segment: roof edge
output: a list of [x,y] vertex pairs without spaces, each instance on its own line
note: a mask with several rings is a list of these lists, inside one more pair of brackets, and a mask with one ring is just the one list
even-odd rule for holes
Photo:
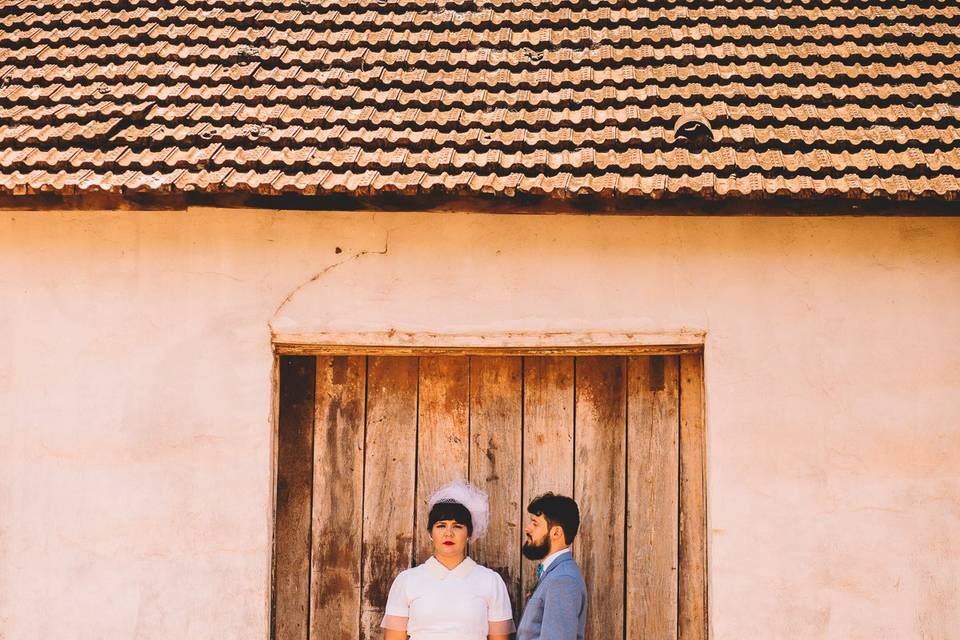
[[619,215],[706,216],[892,216],[937,217],[960,215],[960,202],[937,199],[893,200],[886,198],[855,199],[833,196],[803,199],[783,197],[709,199],[694,195],[685,195],[653,200],[649,198],[581,196],[560,199],[547,196],[515,195],[510,197],[493,195],[470,196],[385,194],[362,196],[346,194],[305,195],[295,194],[269,195],[245,192],[216,193],[194,192],[153,193],[149,192],[112,193],[97,192],[76,194],[42,193],[23,195],[0,194],[0,210],[33,211],[64,210],[117,210],[121,211],[150,210],[185,210],[192,207],[237,209],[267,209],[313,211],[457,212],[503,214],[588,214]]

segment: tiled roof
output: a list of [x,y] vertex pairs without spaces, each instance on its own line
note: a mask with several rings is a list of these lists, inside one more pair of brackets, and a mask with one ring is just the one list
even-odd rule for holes
[[16,0],[0,5],[0,193],[172,192],[347,193],[543,194],[661,197],[677,194],[760,197],[770,195],[956,199],[960,191],[960,5],[955,0],[257,0]]

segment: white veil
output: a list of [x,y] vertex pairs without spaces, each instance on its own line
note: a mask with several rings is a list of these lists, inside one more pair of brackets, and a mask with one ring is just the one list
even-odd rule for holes
[[489,523],[489,500],[487,494],[473,485],[463,480],[455,480],[441,487],[430,496],[429,501],[430,508],[440,502],[456,502],[467,508],[471,515],[473,530],[470,540],[472,542],[482,537],[486,533]]

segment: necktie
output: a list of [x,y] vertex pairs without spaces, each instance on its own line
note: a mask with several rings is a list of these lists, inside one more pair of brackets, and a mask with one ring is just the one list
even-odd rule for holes
[[536,568],[537,580],[539,581],[542,576],[544,568],[542,563],[538,563]]

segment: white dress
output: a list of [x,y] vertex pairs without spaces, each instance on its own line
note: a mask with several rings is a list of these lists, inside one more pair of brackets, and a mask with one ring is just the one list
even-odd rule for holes
[[467,557],[454,570],[449,570],[432,556],[419,566],[401,572],[395,579],[390,590],[381,627],[389,629],[405,630],[412,640],[486,640],[488,634],[508,634],[514,631],[513,618],[508,592],[500,575]]

